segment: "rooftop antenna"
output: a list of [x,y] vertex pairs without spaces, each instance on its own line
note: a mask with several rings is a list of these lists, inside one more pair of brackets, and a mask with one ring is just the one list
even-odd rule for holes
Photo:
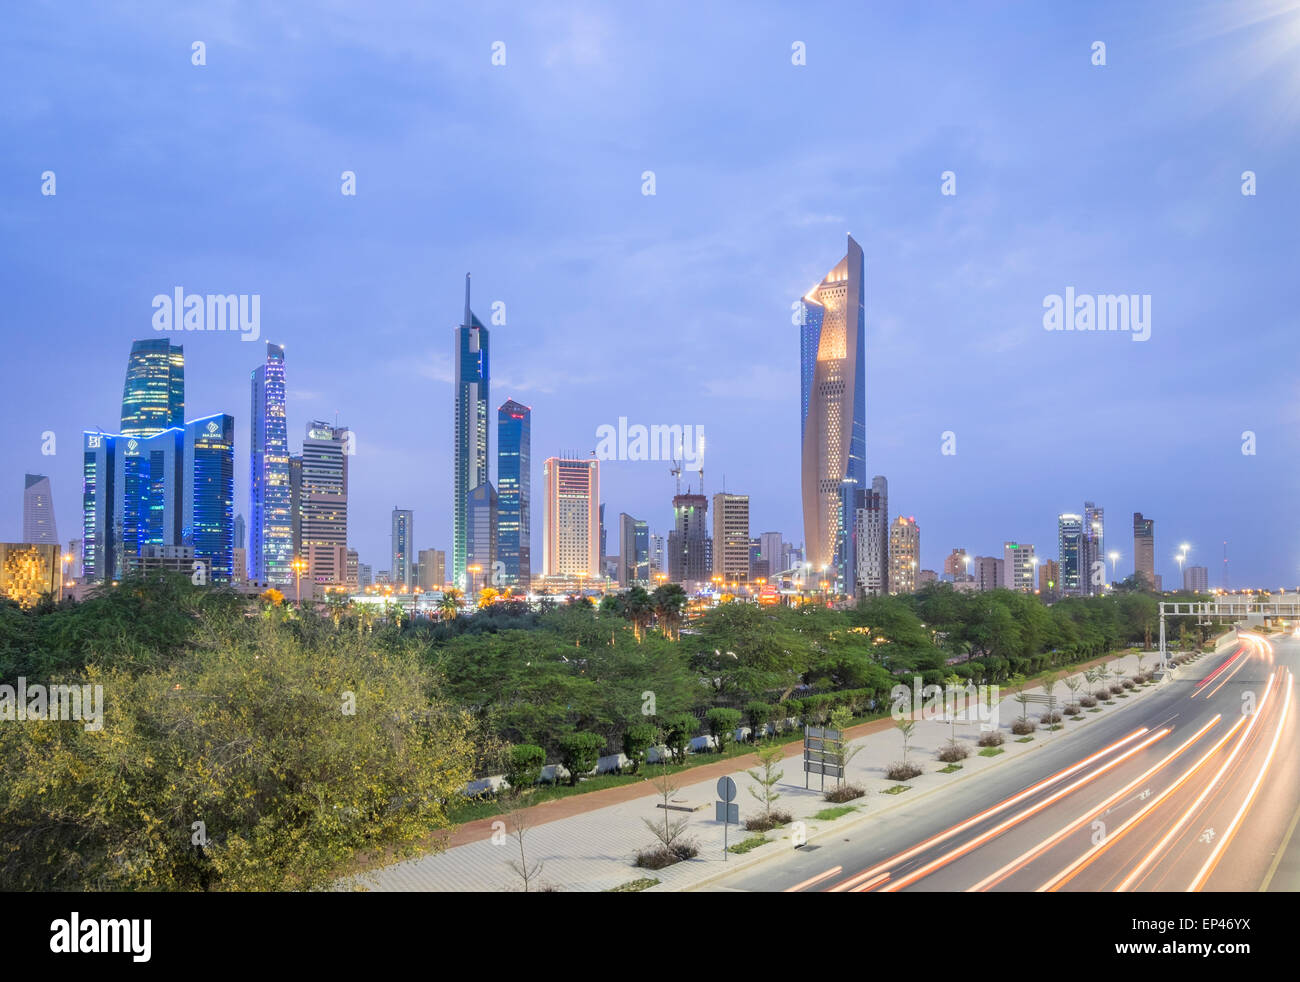
[[467,271],[465,279],[465,295],[464,316],[463,325],[467,328],[471,326],[470,294],[471,278],[471,274]]

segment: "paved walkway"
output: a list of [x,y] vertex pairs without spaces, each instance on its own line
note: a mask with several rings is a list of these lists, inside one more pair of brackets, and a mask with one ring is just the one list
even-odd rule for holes
[[[726,773],[737,782],[741,822],[762,810],[748,790],[756,785],[744,772],[758,766],[757,756],[751,754],[696,767],[672,777],[680,787],[673,800],[699,811],[674,813],[689,816],[689,834],[700,848],[699,858],[658,871],[644,871],[631,865],[636,852],[655,843],[645,823],[664,815],[656,805],[657,792],[649,780],[543,803],[521,811],[526,828],[524,842],[528,865],[543,864],[536,880],[563,891],[608,889],[647,876],[662,881],[656,890],[691,888],[771,852],[763,847],[743,856],[722,854],[723,827],[713,819],[716,779]],[[1006,740],[1002,754],[986,758],[973,753],[956,773],[940,774],[936,754],[953,733],[950,721],[918,720],[908,758],[925,770],[902,796],[882,793],[896,783],[884,777],[885,768],[902,758],[902,739],[891,718],[858,725],[848,732],[852,744],[861,749],[848,767],[848,780],[864,787],[868,794],[852,803],[874,815],[969,778],[1042,745],[1040,741],[1067,738],[1070,732],[1103,715],[1086,712],[1055,733],[1039,729],[1033,741],[1018,744],[1008,730],[1022,709],[1005,690],[997,715]],[[519,842],[511,835],[493,837],[494,825],[504,819],[495,817],[464,824],[449,837],[447,850],[404,861],[356,878],[356,887],[374,890],[502,891],[522,889],[522,881],[510,864],[519,862]],[[814,775],[806,791],[801,767],[802,743],[787,745],[777,806],[792,813],[810,839],[831,829],[836,823],[814,820],[813,815],[826,807]],[[1129,676],[1136,674],[1137,653],[1073,667],[1071,676],[1094,664],[1121,664]],[[957,722],[956,737],[974,750],[980,724]],[[1103,709],[1107,716],[1136,703],[1152,686]],[[1054,692],[1060,706],[1069,701],[1070,692],[1061,683]],[[732,844],[750,834],[732,825],[728,837]],[[789,839],[789,827],[768,833],[769,840]],[[1031,704],[1029,714],[1034,718],[1046,708]],[[1142,653],[1148,669],[1156,662],[1151,653]]]

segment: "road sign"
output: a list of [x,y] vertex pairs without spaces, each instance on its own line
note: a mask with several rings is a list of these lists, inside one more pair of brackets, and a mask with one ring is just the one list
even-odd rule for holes
[[738,805],[733,803],[736,793],[736,786],[734,780],[727,776],[723,776],[717,781],[716,788],[720,800],[715,803],[715,820],[724,823],[724,840],[723,844],[724,862],[727,858],[727,845],[729,824],[739,824]]
[[822,779],[822,790],[825,788],[824,778],[828,774],[838,779],[842,779],[844,775],[843,769],[839,762],[843,751],[843,732],[835,729],[811,726],[805,726],[804,752],[803,759],[805,775],[805,786],[808,787],[808,775],[812,773],[820,774]]
[[733,779],[727,776],[723,776],[717,781],[716,788],[718,796],[723,802],[730,802],[734,800],[736,796],[736,785]]
[[734,803],[728,803],[721,801],[715,802],[715,820],[721,822],[732,824],[739,824],[738,809],[738,805]]

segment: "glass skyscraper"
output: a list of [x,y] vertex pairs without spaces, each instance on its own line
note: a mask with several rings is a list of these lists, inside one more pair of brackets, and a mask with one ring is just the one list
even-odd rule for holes
[[234,537],[234,418],[226,413],[188,422],[184,430],[184,467],[182,497],[183,505],[181,545],[192,546],[196,560],[205,563],[207,577],[211,583],[229,584],[232,580]]
[[802,492],[806,561],[814,576],[838,577],[841,584],[853,584],[855,571],[838,568],[852,557],[845,536],[851,536],[855,501],[847,500],[865,489],[865,260],[860,245],[849,235],[845,257],[802,298],[800,309]]
[[455,362],[456,381],[453,480],[454,541],[453,546],[453,578],[458,585],[464,586],[467,550],[467,505],[469,492],[488,481],[489,438],[488,409],[490,372],[489,359],[489,332],[472,312],[470,305],[470,277],[467,273],[465,284],[465,301],[462,325],[456,329]]
[[146,339],[133,342],[129,357],[123,392],[120,433],[126,437],[151,437],[166,429],[184,425],[184,365],[183,346],[171,344],[167,339]]
[[1077,514],[1067,513],[1058,516],[1058,588],[1063,595],[1081,595],[1088,592],[1085,587],[1084,544],[1084,517]]
[[416,555],[413,544],[413,510],[394,507],[392,511],[391,530],[391,582],[396,586],[401,586],[401,592],[411,592],[415,583],[413,563]]
[[293,583],[293,534],[289,456],[286,413],[284,347],[269,342],[266,347],[266,363],[253,370],[251,378],[250,509],[249,580],[278,587]]
[[498,532],[498,495],[490,482],[483,482],[468,493],[466,504],[467,532],[467,590],[474,591],[491,586],[499,589],[496,547]]
[[528,589],[531,579],[530,530],[530,442],[531,408],[510,399],[498,409],[498,472],[497,561],[503,564],[502,583],[497,585]]

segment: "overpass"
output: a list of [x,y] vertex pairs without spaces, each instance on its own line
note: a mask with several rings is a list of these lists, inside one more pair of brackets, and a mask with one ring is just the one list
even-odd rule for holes
[[1166,617],[1185,616],[1196,616],[1198,624],[1209,624],[1215,619],[1227,619],[1262,624],[1266,618],[1275,617],[1300,619],[1300,594],[1284,594],[1266,600],[1245,596],[1218,596],[1206,601],[1159,602],[1159,650],[1162,668],[1167,666],[1166,629]]

